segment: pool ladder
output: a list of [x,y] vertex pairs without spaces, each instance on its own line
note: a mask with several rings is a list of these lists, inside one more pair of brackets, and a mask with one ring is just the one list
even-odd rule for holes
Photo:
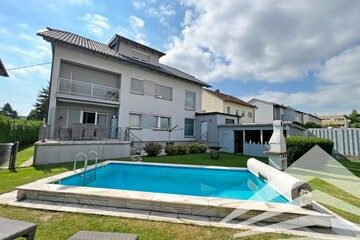
[[[98,155],[97,152],[93,151],[91,151],[86,154],[82,152],[81,152],[76,155],[74,161],[74,169],[75,173],[76,171],[77,160],[79,156],[83,156],[85,161],[84,165],[84,169],[82,175],[81,175],[83,178],[83,184],[84,186],[95,180],[96,180],[96,175],[98,159]],[[88,157],[90,154],[94,154],[95,156],[95,168],[93,169],[94,170],[89,172],[87,171],[88,165]],[[90,173],[94,172],[93,173],[93,174]]]

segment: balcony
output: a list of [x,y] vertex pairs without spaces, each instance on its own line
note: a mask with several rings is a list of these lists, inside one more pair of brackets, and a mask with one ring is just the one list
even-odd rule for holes
[[58,92],[64,94],[77,96],[103,100],[120,102],[119,101],[119,99],[120,89],[93,84],[77,81],[68,79],[60,78],[59,77]]

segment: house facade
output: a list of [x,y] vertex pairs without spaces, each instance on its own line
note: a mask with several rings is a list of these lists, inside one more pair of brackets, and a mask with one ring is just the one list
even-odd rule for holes
[[300,111],[285,105],[280,104],[272,102],[268,102],[263,100],[254,98],[248,102],[258,108],[255,111],[255,122],[260,123],[267,122],[271,122],[275,120],[290,121],[299,122],[297,123],[305,124],[308,122],[313,122],[321,125],[321,119],[317,116]]
[[215,112],[236,115],[241,117],[241,122],[254,122],[254,111],[256,107],[242,100],[227,94],[221,93],[219,89],[214,91],[206,89],[203,89],[202,98],[202,112]]
[[[165,142],[169,140],[184,142],[195,140],[195,113],[201,111],[201,101],[202,87],[210,86],[192,76],[171,67],[161,64],[158,60],[166,54],[159,51],[118,35],[114,36],[107,45],[67,32],[48,28],[48,29],[37,34],[52,44],[53,56],[50,86],[49,112],[47,122],[50,127],[49,134],[52,139],[68,140],[85,139],[87,134],[90,139],[94,138],[119,139],[120,135],[127,135],[142,141],[152,141]],[[77,130],[80,124],[83,128],[89,126],[88,130],[79,134]],[[177,127],[169,134],[168,130]]]
[[334,127],[348,128],[350,124],[348,118],[347,119],[346,115],[327,115],[325,116],[320,116],[321,121],[322,119],[322,123],[323,125],[336,126]]

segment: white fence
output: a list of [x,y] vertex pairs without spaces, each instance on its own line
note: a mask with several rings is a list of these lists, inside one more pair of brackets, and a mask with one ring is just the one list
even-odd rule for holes
[[253,143],[244,143],[244,155],[247,155],[257,157],[268,157],[268,155],[264,153],[264,152],[268,150],[269,146],[267,145],[262,145],[260,142],[259,144]]
[[353,128],[349,128],[347,129],[309,129],[307,130],[307,134],[310,138],[312,136],[322,138],[326,138],[332,140],[334,143],[334,150],[339,153],[344,155],[351,156],[360,156],[360,129]]

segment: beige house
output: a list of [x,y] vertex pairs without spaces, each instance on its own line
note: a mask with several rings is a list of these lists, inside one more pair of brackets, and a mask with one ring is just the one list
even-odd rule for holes
[[254,122],[254,112],[256,108],[255,106],[233,96],[222,93],[218,89],[214,91],[203,89],[202,96],[202,112],[214,112],[230,114],[234,115],[241,116],[241,122],[249,123],[250,122]]
[[320,116],[320,117],[322,120],[322,125],[328,125],[332,126],[345,128],[349,127],[349,121],[345,115],[328,115],[326,116]]

